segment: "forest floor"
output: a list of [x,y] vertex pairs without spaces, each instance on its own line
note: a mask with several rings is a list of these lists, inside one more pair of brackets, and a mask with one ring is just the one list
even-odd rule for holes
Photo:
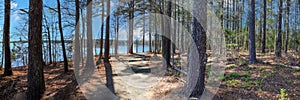
[[[279,99],[283,96],[292,100],[297,100],[300,96],[300,75],[299,58],[289,56],[285,56],[281,59],[275,59],[274,55],[268,54],[257,54],[258,62],[257,64],[248,64],[247,62],[248,56],[246,52],[244,53],[240,53],[233,56],[229,54],[227,58],[225,74],[219,78],[221,82],[219,89],[213,99],[217,100],[222,99],[226,100],[241,99]],[[167,95],[171,92],[183,86],[183,82],[172,76],[166,76],[161,73],[157,73],[151,70],[159,71],[165,69],[159,69],[160,61],[156,59],[149,59],[148,55],[123,55],[125,56],[113,57],[110,59],[114,75],[114,82],[116,93],[121,100],[139,99],[137,98],[144,99],[155,100],[163,97]],[[43,96],[43,99],[79,100],[86,99],[83,92],[80,90],[75,78],[72,66],[68,73],[64,73],[62,63],[57,63],[45,67],[45,73],[44,71],[45,78],[46,90]],[[0,77],[0,100],[12,99],[17,100],[24,100],[27,88],[27,66],[22,67],[13,68],[14,76]],[[105,82],[105,70],[104,65],[99,65],[100,69],[98,71],[102,81]],[[0,69],[0,73],[3,73],[3,69]],[[209,65],[208,63],[207,69],[209,69]]]

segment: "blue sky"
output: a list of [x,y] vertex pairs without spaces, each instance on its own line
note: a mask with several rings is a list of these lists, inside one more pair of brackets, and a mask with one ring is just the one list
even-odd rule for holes
[[[29,6],[29,0],[12,0],[11,3],[11,16],[10,20],[11,24],[10,29],[10,31],[13,35],[16,31],[17,33],[16,27],[20,27],[20,21],[22,20],[21,17],[26,15],[22,15],[19,13],[24,13],[18,9],[24,9],[28,10]],[[44,4],[51,5],[49,4],[53,5],[56,5],[56,1],[55,3],[54,0],[44,0]],[[0,22],[0,30],[4,29],[3,28],[4,19],[3,17],[4,17],[3,15],[1,19]],[[15,37],[11,36],[11,40],[13,41],[17,39],[19,39],[19,37]],[[4,9],[4,4],[0,4],[3,5],[1,9],[5,10]],[[4,2],[4,0],[1,0],[0,3]],[[0,32],[1,35],[3,33],[1,32]],[[4,16],[4,13],[3,14]]]

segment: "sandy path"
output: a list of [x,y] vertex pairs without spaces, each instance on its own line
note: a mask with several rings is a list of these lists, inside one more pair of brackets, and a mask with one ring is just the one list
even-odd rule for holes
[[115,89],[117,93],[121,100],[149,100],[149,94],[150,94],[148,90],[159,82],[159,81],[161,74],[156,72],[159,72],[159,70],[163,70],[162,67],[158,67],[161,65],[159,60],[156,61],[152,60],[146,60],[142,57],[126,56],[119,56],[119,58],[113,58],[111,59],[114,72],[114,74],[118,74],[114,77]]

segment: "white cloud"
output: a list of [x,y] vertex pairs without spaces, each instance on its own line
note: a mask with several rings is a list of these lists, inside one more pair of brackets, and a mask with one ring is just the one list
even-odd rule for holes
[[[12,21],[14,22],[19,20],[20,18],[19,13],[22,13],[18,10],[14,10],[16,11],[11,10],[13,11],[11,17],[12,15]],[[19,6],[18,5],[16,2],[11,2],[11,9],[15,9]]]
[[21,11],[17,10],[12,13],[12,18],[13,22],[18,21],[20,18],[19,13],[21,13]]
[[17,8],[18,6],[18,4],[14,2],[11,2],[11,9]]

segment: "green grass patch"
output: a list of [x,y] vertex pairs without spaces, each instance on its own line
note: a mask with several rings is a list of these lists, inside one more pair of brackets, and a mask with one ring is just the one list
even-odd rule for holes
[[279,66],[280,67],[285,68],[286,66],[284,64],[280,63]]
[[246,78],[251,76],[250,75],[249,73],[242,73],[233,72],[229,73],[225,78],[228,79],[232,79],[244,77]]
[[240,58],[239,60],[239,64],[242,65],[240,66],[247,65],[247,61],[244,59]]
[[257,85],[255,81],[248,81],[244,82],[242,87],[246,88],[255,86],[256,85]]
[[260,85],[261,85],[261,84],[264,80],[264,78],[260,79],[257,79],[255,82],[255,84]]
[[262,92],[262,88],[260,87],[258,90],[258,92]]
[[235,64],[231,64],[227,66],[226,69],[227,70],[233,69],[233,68],[237,66]]
[[244,68],[245,71],[251,71],[249,70],[254,69],[249,66],[247,64]]
[[287,93],[285,93],[285,89],[281,88],[280,91],[280,95],[281,99],[279,100],[290,100],[290,98],[289,98]]
[[242,82],[240,80],[232,79],[234,80],[230,80],[226,81],[226,84],[229,86],[236,86]]
[[297,68],[294,70],[299,71],[300,71],[300,68]]

